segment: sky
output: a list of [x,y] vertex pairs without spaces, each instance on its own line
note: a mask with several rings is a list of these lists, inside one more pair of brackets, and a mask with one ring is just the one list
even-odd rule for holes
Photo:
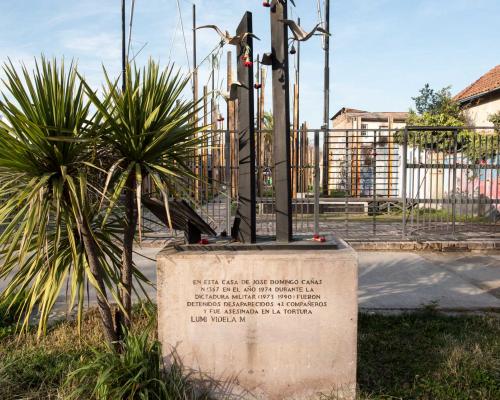
[[[331,95],[330,116],[343,106],[371,111],[405,111],[413,105],[411,99],[426,82],[437,89],[450,85],[454,95],[500,62],[499,42],[500,38],[500,0],[331,0]],[[93,86],[102,83],[102,65],[113,75],[118,76],[120,69],[120,0],[0,0],[0,64],[10,59],[33,66],[33,58],[40,55],[77,60],[80,71]],[[179,0],[181,19],[176,0],[136,0],[130,52],[138,64],[144,64],[150,57],[164,64],[171,61],[187,73],[192,65],[191,49],[192,39],[192,1]],[[234,33],[244,11],[252,11],[254,20],[254,32],[261,40],[255,42],[255,56],[270,50],[269,9],[262,7],[262,0],[196,0],[198,25],[215,24]],[[323,54],[320,37],[315,37],[301,46],[301,120],[308,122],[310,127],[320,127],[323,113]],[[297,7],[290,7],[289,18],[300,19],[306,31],[318,23],[317,0],[295,0]],[[217,35],[212,30],[198,30],[198,61],[202,60],[219,42]],[[225,46],[221,65],[216,70],[215,86],[225,85],[225,50],[235,50]],[[205,62],[200,67],[200,85],[207,83],[211,64]],[[266,109],[270,109],[272,100],[268,95]],[[127,0],[128,11],[133,0]],[[290,62],[293,71],[294,62],[291,57]]]

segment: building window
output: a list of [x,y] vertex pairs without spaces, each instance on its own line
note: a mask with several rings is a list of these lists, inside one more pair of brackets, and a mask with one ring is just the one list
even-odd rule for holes
[[361,136],[366,136],[367,134],[368,124],[361,124]]

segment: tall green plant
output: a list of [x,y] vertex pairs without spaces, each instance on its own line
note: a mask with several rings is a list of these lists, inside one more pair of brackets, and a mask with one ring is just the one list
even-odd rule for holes
[[104,200],[110,213],[118,203],[121,195],[125,195],[124,209],[126,225],[124,229],[120,285],[121,289],[120,298],[125,310],[124,323],[129,328],[130,321],[132,282],[132,250],[137,227],[141,237],[141,199],[143,182],[148,178],[153,182],[164,201],[168,216],[168,199],[170,194],[180,187],[179,182],[185,182],[186,177],[193,177],[188,161],[192,159],[195,147],[202,142],[201,133],[205,128],[197,128],[194,123],[195,111],[199,111],[199,105],[190,100],[183,100],[182,95],[189,83],[189,78],[182,75],[172,66],[162,69],[154,61],[149,61],[148,65],[141,69],[133,65],[127,67],[124,92],[119,88],[116,81],[112,81],[105,69],[106,84],[104,88],[104,96],[101,98],[86,84],[87,92],[100,115],[101,124],[99,128],[100,146],[98,151],[105,154],[109,159],[109,169],[104,190],[110,196]]
[[[150,329],[146,329],[141,334],[126,333],[123,340],[123,351],[117,354],[111,346],[104,352],[100,349],[95,349],[93,360],[71,373],[67,382],[71,392],[68,398],[73,399],[89,398],[102,400],[115,399],[151,399],[160,400],[169,398],[162,361],[161,346],[157,340],[150,339]],[[180,380],[172,383],[179,384]]]
[[0,102],[0,112],[4,118],[0,123],[0,191],[2,198],[0,205],[0,225],[3,231],[0,235],[0,279],[9,278],[9,283],[0,296],[0,302],[16,300],[14,293],[25,293],[20,315],[22,326],[26,328],[33,311],[39,310],[38,334],[45,332],[50,313],[65,285],[69,296],[69,307],[77,306],[79,318],[82,313],[87,280],[94,286],[107,340],[112,343],[118,339],[113,321],[112,310],[107,295],[108,290],[118,302],[117,283],[120,263],[117,243],[119,228],[113,216],[107,224],[102,224],[105,214],[96,200],[102,193],[93,185],[95,169],[88,167],[95,158],[97,142],[95,133],[96,117],[91,111],[91,103],[86,95],[83,83],[79,80],[73,62],[66,68],[64,62],[48,61],[42,57],[31,74],[24,65],[18,71],[10,62],[3,67],[5,91]]

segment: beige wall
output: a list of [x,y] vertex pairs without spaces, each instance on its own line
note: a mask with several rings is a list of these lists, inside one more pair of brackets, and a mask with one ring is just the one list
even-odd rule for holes
[[472,105],[465,109],[465,113],[470,120],[470,123],[475,126],[489,127],[494,125],[488,121],[490,115],[500,111],[500,96],[499,98],[476,105]]

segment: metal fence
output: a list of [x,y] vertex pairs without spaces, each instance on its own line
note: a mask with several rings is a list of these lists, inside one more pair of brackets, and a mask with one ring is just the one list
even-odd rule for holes
[[[317,231],[323,234],[335,234],[349,240],[449,239],[499,236],[500,223],[500,137],[497,131],[487,128],[408,127],[399,129],[333,129],[325,130],[303,129],[291,132],[291,177],[293,224],[294,234],[309,234]],[[182,184],[195,210],[218,232],[229,231],[237,208],[238,164],[238,149],[235,131],[209,131],[205,147],[195,150],[191,167],[199,179]],[[275,234],[272,131],[256,131],[256,155],[257,235],[271,236]]]

